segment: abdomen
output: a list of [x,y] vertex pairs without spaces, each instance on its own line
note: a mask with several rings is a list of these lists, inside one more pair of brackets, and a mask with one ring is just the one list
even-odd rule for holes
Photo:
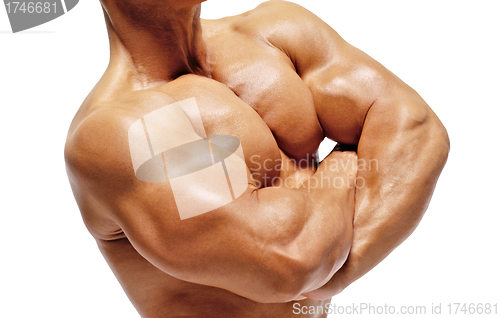
[[264,304],[255,302],[222,289],[195,284],[179,280],[159,270],[141,256],[136,251],[127,239],[112,241],[99,241],[98,245],[103,255],[132,303],[143,318],[163,318],[186,317],[215,318],[265,318],[278,317],[282,318],[293,317],[326,317],[326,314],[318,314],[296,315],[297,308],[325,308],[326,301],[306,300],[295,302],[276,304]]

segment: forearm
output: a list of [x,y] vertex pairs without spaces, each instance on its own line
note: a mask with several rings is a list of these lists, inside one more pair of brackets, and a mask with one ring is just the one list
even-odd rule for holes
[[403,103],[374,104],[368,113],[358,147],[358,181],[356,193],[353,242],[348,260],[327,285],[308,296],[316,298],[326,298],[336,294],[377,265],[381,261],[413,232],[421,219],[428,205],[438,178],[447,158],[449,143],[446,131],[435,115],[421,99],[411,98],[403,99]]
[[429,113],[423,121],[408,129],[400,136],[397,129],[388,133],[380,144],[368,137],[360,139],[359,152],[360,160],[367,162],[371,161],[378,165],[359,172],[359,177],[363,178],[366,182],[365,186],[357,190],[354,225],[355,232],[351,255],[353,268],[346,268],[347,273],[344,287],[356,280],[374,267],[407,238],[415,229],[426,211],[439,176],[445,164],[449,148],[448,139],[445,131],[441,124],[433,113]]

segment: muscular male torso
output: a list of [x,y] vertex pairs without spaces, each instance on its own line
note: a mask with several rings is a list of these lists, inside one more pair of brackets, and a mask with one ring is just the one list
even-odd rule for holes
[[[239,138],[245,153],[245,160],[255,180],[261,187],[270,186],[277,177],[292,177],[299,181],[303,177],[311,176],[315,169],[315,154],[325,134],[317,114],[317,106],[311,93],[311,85],[297,73],[296,66],[287,53],[285,48],[279,47],[267,36],[273,33],[267,9],[258,9],[238,16],[212,21],[202,21],[203,31],[212,78],[203,77],[192,74],[184,75],[170,82],[142,91],[136,91],[128,79],[127,72],[119,68],[108,70],[81,108],[71,126],[69,138],[89,116],[101,116],[104,124],[112,114],[121,114],[130,123],[152,111],[150,103],[130,103],[131,100],[148,101],[149,92],[161,92],[178,101],[195,97],[208,135],[232,135]],[[85,223],[97,241],[99,248],[132,302],[142,316],[154,318],[161,317],[295,317],[293,303],[265,304],[255,302],[222,289],[187,282],[170,276],[153,265],[137,252],[118,225],[112,221],[110,210],[120,208],[106,206],[93,200],[77,190],[77,197]],[[299,169],[292,164],[280,168],[278,164],[282,158],[309,163]],[[297,302],[304,306],[324,306],[328,301],[306,299]],[[335,139],[345,142],[355,140],[352,131],[346,130],[346,135]],[[345,120],[347,116],[359,116],[338,111],[338,118],[329,118],[332,122]],[[304,314],[300,317],[327,317],[323,314]]]

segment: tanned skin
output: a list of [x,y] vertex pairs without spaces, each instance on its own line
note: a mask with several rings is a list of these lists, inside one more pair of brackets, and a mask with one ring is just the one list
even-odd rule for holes
[[[101,0],[110,40],[111,56],[108,69],[84,102],[70,127],[65,152],[69,179],[85,223],[122,286],[142,317],[295,317],[292,306],[297,301],[303,306],[320,306],[375,266],[411,234],[424,214],[449,151],[447,132],[437,117],[417,93],[379,63],[347,43],[330,27],[304,8],[284,1],[265,2],[252,11],[237,16],[211,21],[200,20],[200,0]],[[192,97],[196,98],[207,134],[231,135],[239,138],[245,153],[249,183],[247,191],[235,201],[214,211],[180,221],[169,183],[148,183],[135,178],[126,134],[132,123],[159,107]],[[314,156],[324,137],[355,147],[357,151],[334,151],[318,165]],[[361,179],[364,183],[356,189],[350,181],[339,187],[310,187],[315,177]],[[351,165],[331,170],[331,164],[356,160],[377,163],[371,167]],[[185,126],[170,138],[181,140],[195,133],[193,127]],[[266,170],[264,163],[291,162]],[[326,314],[309,314],[304,317],[326,317]],[[173,118],[164,125],[174,125],[177,121]]]

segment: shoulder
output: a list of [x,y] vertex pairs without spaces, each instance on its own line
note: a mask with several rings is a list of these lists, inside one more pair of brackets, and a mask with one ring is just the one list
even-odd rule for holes
[[253,14],[257,14],[266,15],[264,14],[272,15],[276,18],[280,19],[284,18],[301,17],[313,15],[312,13],[302,6],[292,2],[281,0],[270,0],[262,3],[253,10],[251,11]]
[[127,135],[127,128],[133,121],[133,116],[127,112],[106,106],[95,110],[74,122],[71,127],[67,137],[64,152],[66,166],[72,185],[80,185],[108,180],[112,177],[117,177],[118,172],[126,171],[126,169],[119,169],[126,166],[125,154],[128,147],[126,143]]
[[107,240],[118,238],[121,233],[113,220],[113,213],[111,207],[121,200],[126,190],[132,186],[134,181],[131,175],[126,153],[126,127],[132,120],[131,115],[112,107],[108,103],[101,105],[95,105],[92,111],[88,111],[84,105],[74,120],[67,136],[64,151],[64,156],[67,174],[74,195],[84,222],[92,235],[96,238]]
[[167,105],[176,101],[167,94],[157,92],[139,91],[125,94],[118,98],[95,105],[87,106],[82,115],[77,116],[71,126],[66,141],[64,154],[67,169],[70,176],[70,181],[77,183],[97,183],[102,185],[123,187],[128,184],[125,180],[132,181],[134,174],[129,147],[129,129],[146,114],[163,105]]
[[206,137],[201,117],[197,103],[194,98],[178,100],[163,91],[147,90],[126,93],[117,98],[92,107],[88,107],[83,111],[84,115],[77,117],[70,128],[65,147],[65,160],[70,179],[73,183],[95,186],[99,189],[104,188],[122,192],[138,184],[136,176],[139,168],[161,153],[177,146]]
[[244,33],[248,33],[253,35],[280,32],[279,28],[283,28],[283,31],[290,31],[289,27],[299,30],[302,27],[307,24],[313,25],[319,23],[324,23],[321,19],[305,8],[297,4],[291,2],[280,0],[270,0],[260,4],[255,8],[251,10],[235,16],[231,16],[215,20],[203,20],[204,26],[204,33],[209,37],[224,31],[228,28]]
[[271,33],[284,35],[288,34],[292,38],[305,32],[316,33],[323,28],[328,28],[327,24],[312,12],[300,5],[291,2],[280,0],[272,0],[264,2],[252,10],[242,15],[234,24],[235,27],[246,28],[264,33],[271,36]]
[[235,30],[249,35],[271,45],[284,52],[292,61],[296,67],[300,76],[302,69],[320,67],[328,63],[334,53],[343,47],[346,43],[334,29],[313,13],[300,5],[291,2],[279,0],[272,0],[263,3],[233,23],[233,27]]

